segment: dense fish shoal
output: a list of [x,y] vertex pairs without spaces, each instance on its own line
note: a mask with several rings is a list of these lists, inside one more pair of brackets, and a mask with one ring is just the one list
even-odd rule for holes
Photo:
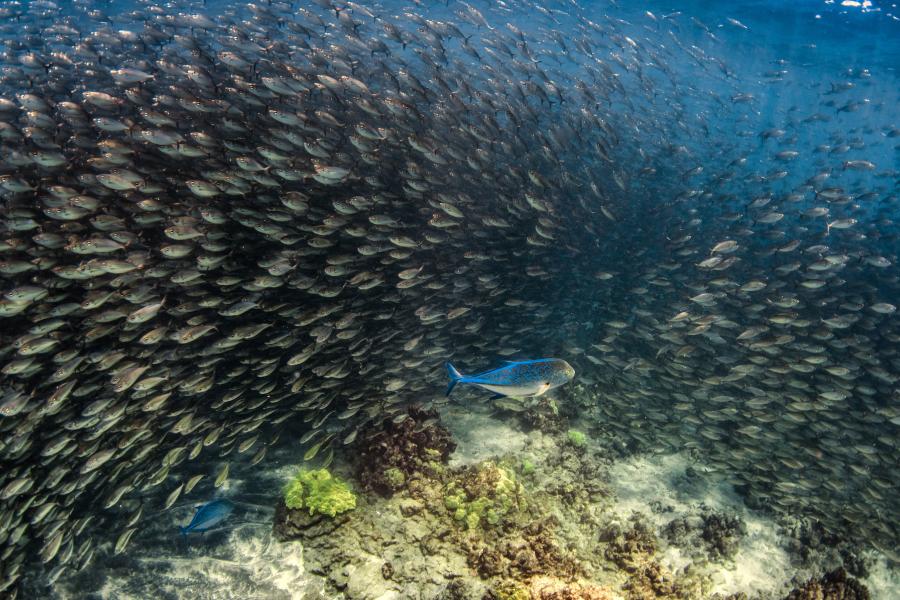
[[405,419],[407,403],[442,396],[449,359],[463,372],[501,361],[556,355],[574,366],[577,384],[556,391],[637,450],[689,449],[703,456],[757,505],[819,520],[828,528],[895,554],[898,540],[898,320],[897,152],[900,129],[897,76],[874,57],[834,55],[822,44],[779,45],[742,57],[764,34],[756,22],[723,14],[711,23],[696,15],[524,1],[402,8],[351,2],[216,4],[138,2],[124,9],[88,0],[72,4],[1,2],[0,13],[0,589],[11,594],[25,572],[43,566],[52,581],[103,554],[93,532],[115,530],[124,549],[143,512],[119,510],[121,499],[164,490],[169,506],[193,488],[215,490],[229,470],[177,481],[178,466],[208,455],[260,463],[287,427],[303,425],[307,457],[325,461],[386,417]]

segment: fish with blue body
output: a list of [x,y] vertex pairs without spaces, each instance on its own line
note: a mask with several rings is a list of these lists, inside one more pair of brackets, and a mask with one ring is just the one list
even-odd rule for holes
[[446,364],[450,380],[446,394],[449,395],[458,383],[472,384],[492,392],[498,397],[512,396],[517,397],[529,397],[540,396],[548,391],[566,384],[574,378],[575,372],[572,366],[564,360],[553,358],[544,358],[535,360],[517,361],[508,361],[504,366],[475,375],[464,376],[450,362]]
[[189,533],[199,533],[206,532],[222,522],[230,516],[234,509],[234,504],[228,500],[220,499],[208,502],[197,507],[192,519],[188,525],[180,528],[182,535],[186,537]]

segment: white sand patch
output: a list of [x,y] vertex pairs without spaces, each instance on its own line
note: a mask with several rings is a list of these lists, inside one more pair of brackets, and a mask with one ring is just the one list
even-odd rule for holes
[[[615,510],[625,519],[634,511],[642,512],[657,529],[703,504],[714,510],[726,510],[739,516],[746,524],[746,534],[741,540],[733,562],[715,565],[711,575],[714,585],[710,593],[730,594],[744,592],[752,597],[755,593],[780,597],[791,589],[790,579],[797,574],[802,579],[818,576],[838,565],[820,565],[816,571],[798,573],[796,567],[792,567],[776,522],[771,517],[747,508],[740,497],[729,483],[710,475],[702,475],[703,467],[682,454],[637,457],[616,463],[610,471],[612,485],[617,496]],[[869,576],[862,580],[874,600],[900,600],[900,570],[873,549],[866,557],[871,565]],[[660,553],[663,565],[678,571],[691,563],[691,559],[678,548],[669,546]],[[650,502],[660,502],[674,510],[662,514],[652,512]],[[689,466],[702,474],[687,478],[684,472]]]
[[461,406],[448,406],[442,408],[441,423],[450,430],[458,445],[450,458],[449,466],[454,467],[476,463],[506,454],[521,453],[524,449],[529,436],[517,430],[508,422],[483,413],[472,412]]
[[[612,485],[617,496],[616,511],[625,518],[635,511],[643,513],[656,528],[660,528],[672,520],[695,510],[702,504],[711,509],[736,513],[746,524],[746,535],[741,539],[737,553],[732,563],[713,566],[712,578],[714,586],[710,593],[729,594],[743,592],[749,594],[778,592],[788,587],[789,581],[795,570],[789,569],[789,557],[780,544],[777,524],[769,517],[747,509],[730,484],[702,475],[687,479],[684,472],[690,466],[699,467],[683,454],[637,457],[616,463],[611,470]],[[670,569],[680,570],[692,562],[679,548],[667,547],[661,554],[661,562]],[[663,514],[653,512],[649,504],[655,501],[673,509]]]
[[275,589],[284,592],[293,600],[303,600],[308,592],[306,588],[311,582],[304,565],[302,545],[298,542],[276,543],[269,535],[244,538],[232,534],[235,561],[242,564],[251,581],[265,581]]
[[869,571],[868,577],[862,579],[862,583],[867,587],[873,600],[897,600],[900,596],[900,571],[896,566],[891,566],[885,558],[881,555],[873,552],[867,556],[872,562]]
[[[277,543],[272,538],[270,526],[251,523],[240,523],[232,526],[219,538],[198,536],[191,539],[189,548],[155,539],[135,548],[137,554],[129,564],[118,564],[104,573],[101,586],[97,591],[99,598],[113,600],[133,600],[158,597],[189,598],[193,600],[231,600],[238,597],[247,600],[307,600],[330,597],[325,591],[324,579],[308,572],[305,566],[302,546],[299,542]],[[56,590],[60,598],[73,599],[86,597],[84,591],[60,585]]]

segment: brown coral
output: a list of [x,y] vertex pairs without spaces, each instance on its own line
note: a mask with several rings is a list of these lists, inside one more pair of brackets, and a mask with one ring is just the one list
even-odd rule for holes
[[662,532],[669,542],[687,550],[688,554],[694,556],[704,554],[709,560],[730,559],[734,557],[741,540],[746,533],[746,526],[739,516],[722,511],[716,511],[702,506],[697,514],[691,514],[677,518],[668,523]]
[[389,498],[397,490],[407,487],[412,479],[428,474],[441,464],[447,462],[456,445],[449,431],[438,423],[438,413],[434,410],[426,410],[416,405],[408,407],[408,418],[398,423],[391,419],[385,419],[380,428],[360,439],[355,446],[355,476],[364,489]]
[[606,548],[605,557],[627,573],[629,578],[623,586],[627,600],[649,600],[658,598],[675,599],[691,599],[691,590],[685,587],[680,580],[656,561],[654,557],[657,547],[657,540],[652,531],[648,528],[639,514],[634,514],[631,519],[632,523],[629,529],[622,531],[607,531],[605,537],[610,540]]
[[583,573],[583,568],[575,559],[561,550],[553,532],[553,523],[547,520],[533,522],[520,529],[500,534],[488,541],[477,538],[471,538],[466,541],[468,564],[483,578],[501,576],[519,579],[538,574],[545,574],[567,579],[573,579]]
[[684,587],[672,573],[655,561],[651,560],[634,567],[631,576],[623,587],[626,592],[626,599],[631,600],[650,600],[660,598],[669,600],[682,599],[687,600],[693,597],[688,589]]
[[520,419],[526,430],[537,430],[547,434],[556,434],[561,433],[566,430],[569,421],[567,417],[560,415],[559,410],[553,400],[547,396],[539,398],[535,405],[522,412],[518,413]]
[[657,541],[654,535],[640,518],[633,518],[631,528],[615,536],[606,548],[605,555],[607,559],[626,571],[633,572],[642,564],[647,561],[650,556],[656,552],[657,546]]
[[838,568],[817,579],[811,579],[801,587],[793,590],[784,600],[867,600],[871,598],[867,588],[857,580],[849,576],[843,568]]
[[533,600],[613,600],[616,596],[608,589],[600,586],[561,581],[555,578],[547,577],[536,577],[530,583],[529,590]]

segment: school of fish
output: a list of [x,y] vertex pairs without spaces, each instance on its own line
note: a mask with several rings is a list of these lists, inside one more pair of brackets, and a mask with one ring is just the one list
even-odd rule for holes
[[[285,427],[301,423],[307,458],[331,456],[385,417],[405,418],[405,403],[443,397],[449,359],[465,372],[506,359],[559,355],[579,374],[560,394],[593,398],[598,424],[627,441],[631,450],[690,449],[761,506],[818,519],[829,528],[892,553],[898,548],[900,323],[896,210],[900,135],[897,88],[860,65],[830,65],[831,80],[804,79],[804,67],[785,58],[746,74],[720,58],[732,38],[744,44],[754,32],[736,18],[707,24],[689,14],[636,11],[605,2],[589,11],[572,2],[503,1],[404,6],[334,0],[303,3],[137,2],[125,12],[96,0],[67,3],[0,1],[0,571],[0,593],[14,597],[24,574],[42,569],[50,583],[107,553],[122,553],[140,524],[143,509],[120,511],[123,497],[159,492],[167,509],[196,487],[220,487],[229,470],[179,480],[173,473],[200,455],[259,463]],[[764,98],[804,88],[807,101],[771,108]],[[114,544],[96,541],[100,530],[116,532]]]

